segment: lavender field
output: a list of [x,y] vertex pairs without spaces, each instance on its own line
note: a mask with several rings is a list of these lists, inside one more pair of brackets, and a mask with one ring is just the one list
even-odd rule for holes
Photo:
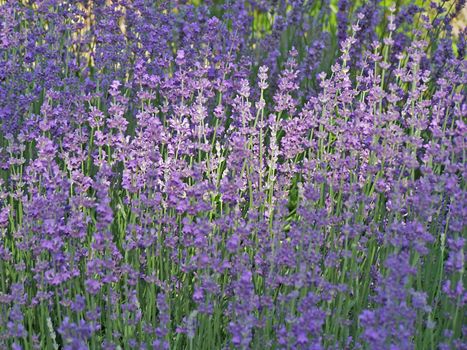
[[467,220],[466,151],[467,128],[466,23],[459,19],[466,1],[234,0],[187,1],[133,0],[0,0],[0,350],[171,349],[205,350],[244,349],[335,349],[404,350],[467,349],[467,296],[465,274]]

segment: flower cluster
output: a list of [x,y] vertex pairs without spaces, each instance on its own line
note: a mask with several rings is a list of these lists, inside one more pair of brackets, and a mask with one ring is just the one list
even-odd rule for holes
[[418,7],[410,3],[380,7],[376,2],[329,1],[174,1],[124,0],[70,1],[46,0],[0,2],[0,349],[465,349],[467,293],[464,284],[467,208],[465,146],[467,132],[465,29],[455,36],[451,23],[463,5]]

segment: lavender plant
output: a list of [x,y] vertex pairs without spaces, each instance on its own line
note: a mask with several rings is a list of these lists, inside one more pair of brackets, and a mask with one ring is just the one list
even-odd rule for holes
[[429,4],[344,1],[88,1],[0,1],[0,238],[0,349],[465,349],[465,315],[467,298],[464,276],[466,220],[466,92],[465,27],[456,37],[450,24],[464,6],[462,0]]

